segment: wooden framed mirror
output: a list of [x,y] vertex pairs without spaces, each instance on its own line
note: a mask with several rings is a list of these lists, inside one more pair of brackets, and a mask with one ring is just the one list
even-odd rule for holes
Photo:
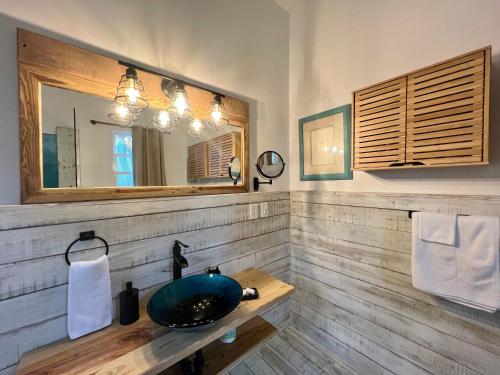
[[[146,70],[137,72],[146,93],[149,107],[139,114],[131,127],[123,127],[108,118],[109,107],[115,98],[118,83],[127,68],[117,60],[18,28],[18,56],[21,159],[21,194],[23,203],[42,203],[210,194],[247,192],[249,183],[249,107],[247,102],[227,95],[220,98],[226,109],[229,124],[223,129],[208,128],[194,137],[187,132],[187,123],[163,133],[152,125],[161,110],[169,106],[171,101],[162,90],[163,76]],[[198,119],[204,123],[210,116],[209,108],[214,99],[214,91],[185,83],[192,119]],[[241,159],[241,178],[235,186],[228,173],[228,165],[233,156]]]

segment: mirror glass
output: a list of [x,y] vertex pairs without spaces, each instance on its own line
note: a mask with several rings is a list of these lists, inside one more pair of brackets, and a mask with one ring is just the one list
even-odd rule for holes
[[257,161],[257,169],[260,175],[265,178],[270,179],[274,179],[280,176],[283,172],[285,164],[280,154],[274,151],[266,151],[260,155]]
[[234,181],[235,184],[240,179],[241,175],[241,161],[239,157],[233,157],[230,162],[229,165],[229,174],[230,178]]
[[242,157],[242,127],[229,125],[221,130],[207,129],[199,138],[188,134],[188,125],[175,127],[167,132],[161,132],[154,127],[153,120],[157,111],[152,108],[144,109],[130,128],[118,126],[107,117],[107,112],[112,100],[74,91],[42,85],[41,96],[43,178],[43,188],[90,187],[178,186],[183,185],[232,185],[234,179],[228,175],[228,165],[233,157]]

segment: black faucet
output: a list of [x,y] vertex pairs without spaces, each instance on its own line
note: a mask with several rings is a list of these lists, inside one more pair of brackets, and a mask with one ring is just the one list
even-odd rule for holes
[[188,248],[189,246],[184,244],[181,242],[177,240],[175,240],[173,248],[173,280],[181,279],[182,275],[182,269],[188,267],[188,263],[186,258],[185,257],[181,255],[181,244],[184,248]]

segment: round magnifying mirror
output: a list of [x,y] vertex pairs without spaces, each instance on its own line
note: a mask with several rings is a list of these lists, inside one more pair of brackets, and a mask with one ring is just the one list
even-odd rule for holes
[[238,157],[234,156],[236,157],[232,157],[229,163],[228,172],[230,177],[233,181],[233,184],[236,185],[241,176],[241,161]]
[[281,155],[274,151],[266,151],[260,155],[258,159],[256,164],[258,173],[263,177],[267,179],[272,180],[278,178],[284,172],[285,164]]

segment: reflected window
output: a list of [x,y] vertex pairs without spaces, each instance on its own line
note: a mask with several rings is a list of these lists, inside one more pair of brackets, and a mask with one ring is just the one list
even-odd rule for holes
[[132,136],[131,131],[121,130],[119,131],[113,131],[113,149],[114,159],[113,168],[115,179],[115,185],[121,187],[134,186],[133,167],[132,140]]

